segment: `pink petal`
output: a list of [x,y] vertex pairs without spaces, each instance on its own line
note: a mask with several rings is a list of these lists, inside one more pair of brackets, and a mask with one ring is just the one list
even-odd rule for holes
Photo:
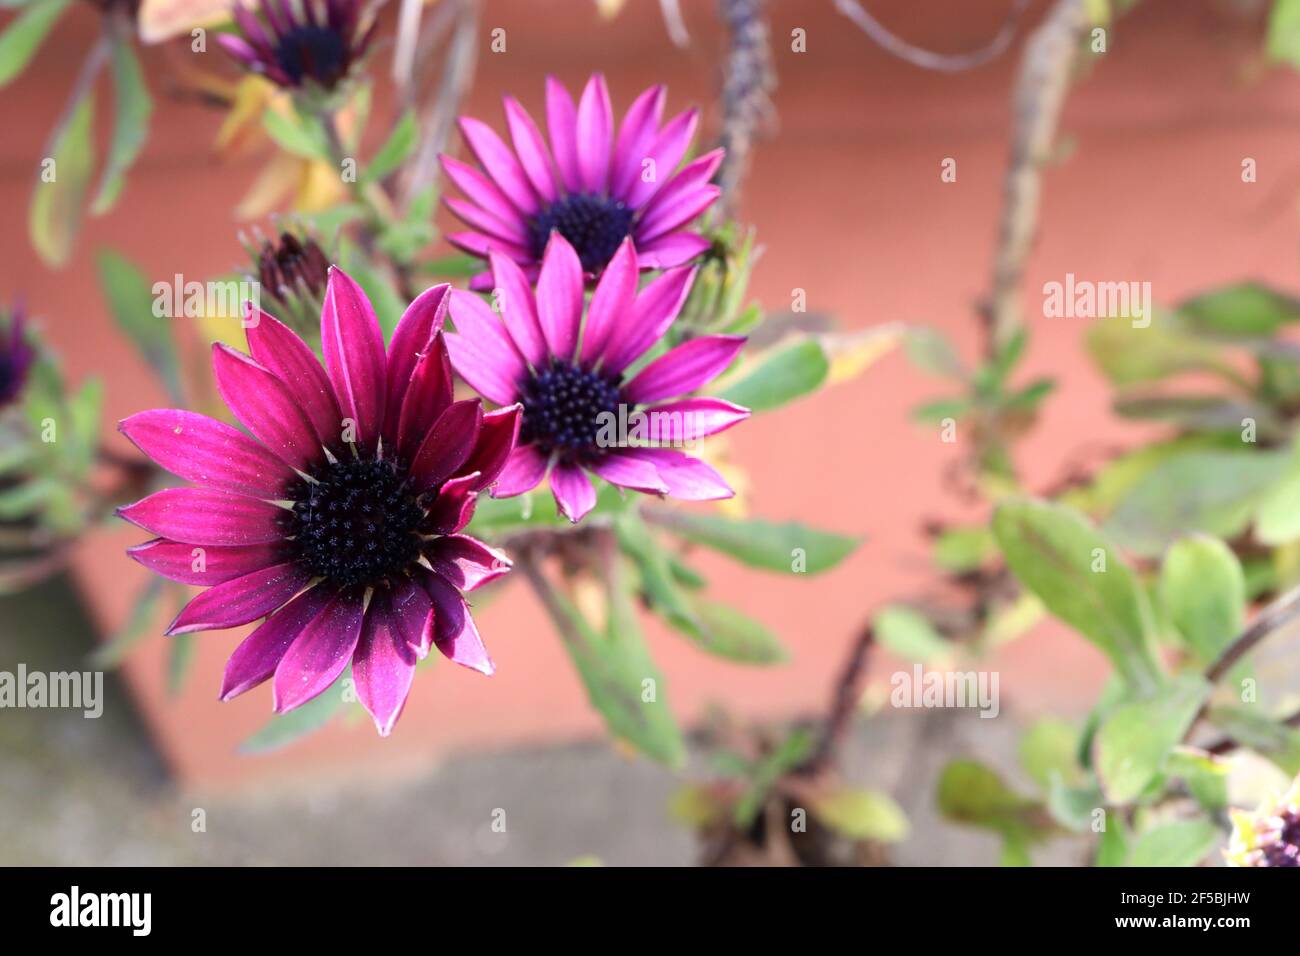
[[372,717],[380,736],[387,737],[401,713],[411,689],[417,657],[395,630],[386,595],[376,595],[367,612],[353,658],[353,677],[358,700]]
[[682,196],[708,184],[725,156],[725,150],[717,148],[693,160],[674,175],[655,194],[644,207],[641,216],[642,223],[656,214],[658,210]]
[[319,443],[335,451],[341,450],[342,416],[333,390],[322,366],[307,344],[289,328],[265,312],[249,312],[246,331],[250,351],[255,361],[273,373],[289,390],[299,408],[303,410],[314,427]]
[[677,269],[668,272],[650,282],[635,298],[632,308],[626,314],[608,344],[601,365],[606,372],[613,375],[619,374],[661,339],[678,315],[689,294],[695,273],[693,269]]
[[480,400],[473,399],[453,403],[438,419],[423,441],[411,464],[410,477],[414,487],[421,491],[436,486],[454,474],[464,464],[478,439],[483,415]]
[[517,445],[511,453],[505,466],[491,490],[492,497],[497,498],[511,497],[531,490],[537,486],[546,475],[549,460],[538,451],[533,444]]
[[451,534],[459,532],[468,524],[474,513],[477,496],[474,486],[478,484],[480,476],[476,471],[447,480],[438,490],[438,494],[429,508],[421,527],[422,532],[433,534]]
[[685,194],[645,216],[637,227],[636,232],[638,240],[649,243],[655,239],[677,229],[696,218],[716,200],[721,193],[720,186],[706,185]]
[[278,542],[284,535],[282,523],[290,513],[284,509],[259,499],[203,488],[184,487],[164,489],[117,511],[119,516],[156,535],[184,544],[218,546],[242,546]]
[[439,157],[449,179],[463,191],[467,197],[487,212],[502,221],[510,221],[523,222],[517,209],[490,179],[472,166],[447,156]]
[[354,424],[356,444],[373,451],[383,425],[387,387],[384,339],[373,309],[359,285],[340,269],[331,267],[322,316],[322,347],[327,371],[342,412]]
[[624,200],[625,204],[632,208],[638,208],[644,205],[659,188],[668,181],[687,150],[694,135],[699,118],[699,111],[693,109],[684,112],[673,119],[665,126],[648,150],[648,157],[654,161],[655,177],[648,183],[642,176],[634,179]]
[[493,130],[482,122],[471,117],[460,117],[459,126],[466,143],[489,177],[518,210],[526,215],[534,215],[539,209],[537,196],[513,153]]
[[538,195],[547,202],[554,202],[558,195],[545,143],[533,119],[513,97],[505,96],[504,103],[508,126],[517,157],[529,181]]
[[666,269],[681,266],[708,250],[711,245],[709,240],[699,234],[678,232],[662,236],[648,242],[637,244],[641,268],[646,269]]
[[743,336],[705,336],[685,342],[650,362],[624,388],[623,393],[629,402],[642,404],[689,393],[715,377],[731,363],[747,341]]
[[435,572],[461,591],[471,591],[480,586],[504,575],[510,571],[512,563],[505,554],[471,537],[460,535],[449,535],[437,538],[426,550],[425,554]]
[[495,481],[504,467],[517,441],[522,419],[522,405],[517,404],[485,414],[477,441],[469,457],[459,470],[461,474],[473,472],[479,476],[471,490],[480,490]]
[[644,159],[648,158],[648,151],[656,136],[666,95],[666,86],[656,85],[645,90],[634,102],[625,115],[621,125],[614,153],[610,191],[615,198],[624,199],[633,181],[640,176]]
[[399,422],[395,441],[399,458],[409,462],[438,418],[450,405],[455,395],[450,360],[442,332],[437,331],[427,351],[420,359],[411,377],[404,401],[395,419]]
[[608,185],[613,121],[612,110],[608,90],[602,74],[596,73],[591,76],[582,94],[577,111],[577,158],[585,191],[594,194],[604,193]]
[[161,539],[156,539],[127,549],[128,556],[150,570],[170,580],[185,584],[211,587],[268,567],[284,560],[285,548],[278,543],[235,547],[202,547]]
[[536,300],[540,324],[552,355],[565,361],[572,360],[582,319],[583,297],[585,281],[578,255],[559,232],[553,232],[547,244],[536,288]]
[[573,523],[577,523],[583,517],[595,506],[597,496],[591,481],[581,467],[571,464],[559,464],[551,471],[550,482],[553,494],[561,513]]
[[489,256],[502,319],[511,338],[522,356],[535,368],[544,365],[548,356],[547,348],[530,282],[518,265],[508,257],[492,251]]
[[660,477],[668,487],[668,495],[685,500],[714,500],[734,497],[734,491],[718,472],[702,460],[694,458],[674,449],[648,448],[627,449],[626,454],[654,463]]
[[285,653],[275,671],[273,686],[274,709],[278,713],[288,712],[314,698],[329,688],[348,665],[359,640],[363,615],[362,595],[354,590],[337,595],[324,610],[307,624]]
[[656,417],[651,417],[650,433],[660,435],[659,441],[676,443],[693,441],[700,438],[723,431],[744,420],[750,416],[750,410],[718,398],[696,397],[667,403],[642,410],[645,414],[658,417],[659,425],[655,426]]
[[274,374],[245,355],[218,341],[211,348],[216,388],[235,418],[284,462],[299,471],[311,473],[325,458],[315,430],[289,390]]
[[300,595],[270,617],[241,643],[232,654],[227,663],[220,696],[221,701],[229,700],[262,683],[273,675],[288,648],[300,634],[305,626],[320,614],[333,596],[333,592],[322,586],[317,586]]
[[645,461],[629,456],[621,450],[604,455],[590,469],[610,483],[648,493],[660,494],[669,491],[668,487],[660,477],[653,463]]
[[162,467],[185,479],[217,489],[247,495],[272,499],[283,498],[289,485],[299,480],[297,475],[272,453],[229,425],[203,415],[187,411],[166,409],[141,412],[121,421],[117,428],[146,455]]
[[[445,283],[429,288],[415,298],[406,309],[393,332],[387,359],[387,389],[384,422],[384,438],[389,444],[397,437],[404,400],[411,385],[412,375],[422,357],[431,347],[435,335],[441,331],[446,320],[448,310],[450,285]],[[445,344],[437,347],[443,349],[445,362]]]
[[460,220],[475,230],[497,240],[522,246],[530,242],[531,238],[525,226],[516,218],[509,220],[501,220],[474,204],[455,197],[448,196],[443,198],[444,205]]
[[447,659],[487,675],[494,674],[495,668],[484,646],[466,603],[457,590],[439,575],[426,573],[421,580],[432,601],[434,609],[434,643]]
[[[449,243],[465,252],[484,258],[488,258],[490,251],[497,250],[508,256],[514,261],[522,265],[529,264],[535,260],[531,249],[475,232],[448,233],[445,237]],[[476,291],[488,291],[480,287]]]
[[178,615],[165,632],[170,635],[240,626],[267,615],[281,606],[305,587],[313,574],[295,560],[259,570],[212,587],[195,597]]
[[631,310],[638,282],[638,265],[632,239],[624,240],[601,274],[588,307],[586,324],[583,330],[580,361],[583,366],[590,367],[602,356],[612,335],[619,324]]
[[570,193],[579,193],[582,189],[582,173],[579,166],[577,150],[577,116],[573,100],[565,87],[551,75],[546,80],[546,109],[548,130],[552,154],[566,190]]

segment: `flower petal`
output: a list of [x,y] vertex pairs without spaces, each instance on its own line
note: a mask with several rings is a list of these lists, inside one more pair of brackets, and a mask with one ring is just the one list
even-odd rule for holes
[[656,448],[627,449],[626,454],[652,462],[658,471],[660,477],[668,487],[668,495],[685,500],[716,500],[734,497],[734,491],[718,472],[702,460],[694,458],[674,449]]
[[635,209],[642,206],[668,181],[687,150],[694,135],[699,119],[699,110],[691,109],[676,116],[664,127],[649,148],[647,158],[653,160],[655,175],[648,183],[643,176],[634,179],[624,199],[626,205]]
[[703,397],[694,397],[667,403],[641,410],[650,417],[650,434],[659,436],[656,440],[665,443],[675,443],[688,442],[723,431],[751,416],[750,410],[719,398]]
[[513,97],[505,96],[504,103],[508,126],[517,157],[524,172],[537,194],[548,203],[556,200],[558,194],[545,143],[532,117]]
[[267,313],[250,311],[245,324],[249,348],[254,360],[279,378],[293,396],[296,403],[311,421],[320,444],[336,451],[341,450],[342,416],[333,390],[323,368],[313,352],[297,334]]
[[434,609],[434,643],[447,659],[487,675],[494,674],[495,668],[483,644],[465,600],[451,584],[437,574],[425,573],[421,580],[432,601]]
[[473,486],[477,484],[480,476],[477,471],[447,480],[438,490],[437,496],[431,504],[421,525],[421,531],[428,534],[453,534],[463,529],[471,520],[476,506],[477,494]]
[[504,220],[498,218],[470,202],[451,196],[445,196],[443,202],[450,212],[473,229],[494,239],[510,244],[523,246],[531,242],[531,238],[526,227],[516,218]]
[[[448,242],[466,252],[486,259],[492,250],[497,250],[508,256],[514,261],[522,265],[534,262],[534,255],[530,248],[507,242],[475,232],[456,232],[445,235]],[[476,291],[486,291],[488,290],[477,286]]]
[[577,158],[585,191],[596,194],[604,193],[608,185],[613,124],[612,108],[606,84],[602,73],[595,73],[589,79],[578,104],[576,130]]
[[[386,443],[391,443],[397,437],[404,400],[411,385],[413,373],[422,357],[430,347],[436,334],[442,330],[448,313],[450,285],[445,282],[425,290],[407,307],[394,330],[388,352],[386,373],[387,379],[386,402],[383,431]],[[445,364],[445,345],[440,345],[444,352]]]
[[638,282],[638,264],[632,239],[624,240],[601,274],[588,307],[586,324],[583,330],[580,361],[583,366],[590,367],[603,355],[607,345],[618,326],[631,311]]
[[639,261],[642,269],[668,269],[684,265],[709,249],[712,243],[700,234],[679,232],[662,236],[650,241],[638,244]]
[[327,587],[319,585],[300,595],[271,616],[237,647],[227,662],[220,697],[224,702],[262,683],[274,674],[285,653],[306,626],[323,611],[335,594]]
[[400,460],[409,462],[437,420],[450,405],[454,397],[454,385],[449,355],[442,331],[437,331],[427,351],[420,359],[411,376],[408,389],[396,419],[399,423],[394,439]]
[[454,368],[474,389],[494,402],[504,405],[512,403],[518,395],[518,383],[526,376],[526,366],[501,322],[478,296],[455,289],[452,294],[450,310],[457,332],[446,336],[446,342]]
[[536,300],[540,325],[552,355],[564,361],[573,359],[582,318],[583,296],[585,282],[579,258],[569,242],[558,232],[552,232],[545,251],[536,289]]
[[237,420],[284,462],[297,470],[309,473],[324,460],[321,443],[314,428],[287,387],[271,372],[245,355],[218,341],[212,345],[212,360],[217,390]]
[[366,612],[360,638],[353,656],[353,677],[358,700],[372,717],[380,736],[387,737],[403,709],[412,685],[417,659],[415,653],[396,632],[388,605],[388,595],[376,595]]
[[524,214],[530,216],[536,213],[539,208],[537,196],[513,153],[493,130],[481,121],[471,117],[460,117],[459,127],[467,144],[485,172],[517,209]]
[[546,342],[543,334],[531,285],[521,268],[511,258],[493,251],[489,255],[501,316],[508,333],[520,353],[532,366],[537,367],[544,365],[548,356]]
[[283,497],[289,485],[299,480],[297,475],[276,456],[228,424],[193,412],[171,409],[160,409],[137,413],[119,422],[118,429],[146,455],[162,467],[182,478],[217,489],[250,496],[274,499]]
[[387,387],[384,339],[373,309],[359,285],[340,269],[331,267],[322,316],[322,348],[327,371],[343,415],[354,423],[357,444],[372,451],[383,425]]
[[613,484],[648,493],[660,494],[668,492],[668,486],[660,477],[653,463],[629,456],[622,449],[604,455],[591,466],[591,470],[601,477]]
[[362,594],[354,589],[337,595],[324,610],[307,624],[285,653],[275,670],[273,685],[274,708],[276,713],[288,712],[314,698],[329,688],[348,665],[359,640],[363,616]]
[[652,213],[646,215],[636,228],[636,234],[639,241],[648,243],[683,226],[696,218],[715,201],[721,193],[720,187],[713,185],[704,185],[695,190],[686,192],[661,206]]
[[483,417],[481,402],[476,398],[452,403],[439,418],[427,435],[413,458],[410,470],[410,479],[417,490],[421,491],[438,485],[454,474],[466,462],[478,439]]
[[156,539],[127,549],[128,556],[150,570],[170,580],[185,584],[210,587],[232,580],[281,562],[286,557],[286,550],[280,543],[262,544],[239,547],[201,547],[163,539]]
[[637,296],[607,344],[605,354],[600,363],[603,369],[611,375],[619,374],[662,338],[678,315],[689,294],[695,273],[693,269],[682,268],[667,272],[650,282]]
[[404,577],[395,583],[388,597],[392,625],[399,638],[406,643],[418,659],[425,659],[433,642],[433,606],[427,590],[408,577]]
[[497,498],[511,497],[531,490],[536,487],[545,477],[549,463],[547,457],[543,455],[531,444],[515,446],[491,491],[492,497]]
[[595,505],[597,496],[591,481],[581,467],[571,464],[559,464],[551,471],[550,480],[551,488],[560,512],[573,523],[580,521]]
[[745,343],[744,336],[719,336],[698,337],[681,344],[650,362],[623,388],[623,394],[630,403],[642,404],[689,393],[715,377],[731,363]]
[[195,597],[177,616],[165,633],[174,635],[198,631],[224,629],[243,625],[273,612],[304,588],[313,574],[296,560],[258,570],[212,587]]
[[639,177],[643,168],[642,163],[648,156],[648,151],[656,136],[666,96],[666,87],[661,84],[646,89],[627,110],[620,128],[615,148],[611,170],[610,192],[616,199],[624,199],[633,181]]
[[259,499],[203,488],[184,487],[164,489],[117,511],[119,516],[156,535],[184,544],[219,546],[243,546],[276,542],[283,538],[282,522],[289,513],[284,509]]
[[681,196],[707,185],[725,157],[725,149],[717,148],[693,160],[684,166],[665,183],[648,202],[642,211],[641,220],[643,224],[649,218],[656,215],[658,211]]
[[477,491],[495,482],[504,467],[517,440],[522,421],[522,405],[517,404],[486,413],[483,417],[477,441],[468,459],[458,470],[459,474],[477,473],[479,477],[470,489]]
[[464,192],[467,197],[487,212],[503,222],[513,220],[523,223],[520,213],[494,183],[474,167],[446,155],[440,157],[442,165],[450,180]]
[[511,571],[512,563],[505,554],[471,537],[463,535],[448,535],[437,538],[424,552],[434,571],[461,591],[470,591]]
[[578,161],[577,138],[577,114],[572,98],[566,88],[552,76],[546,76],[546,105],[547,123],[552,155],[566,190],[570,193],[580,192],[582,188],[582,174]]

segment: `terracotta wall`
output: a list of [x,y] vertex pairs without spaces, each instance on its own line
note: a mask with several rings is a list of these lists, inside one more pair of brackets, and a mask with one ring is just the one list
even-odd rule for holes
[[[1033,482],[1058,477],[1067,456],[1088,442],[1134,442],[1140,433],[1107,418],[1105,389],[1079,350],[1083,320],[1041,318],[1041,285],[1068,272],[1101,280],[1149,279],[1159,301],[1248,275],[1296,286],[1296,201],[1300,178],[1300,78],[1259,64],[1260,24],[1210,0],[1146,0],[1112,32],[1110,49],[1070,97],[1062,126],[1070,155],[1046,175],[1042,235],[1031,261],[1023,299],[1035,333],[1024,375],[1057,375],[1060,390],[1020,455]],[[772,310],[788,307],[793,288],[806,289],[810,308],[832,313],[849,329],[900,319],[939,325],[968,350],[974,345],[973,304],[986,287],[1001,190],[1015,53],[965,75],[930,74],[888,57],[835,14],[828,0],[774,0],[771,15],[777,42],[779,132],[760,148],[742,207],[767,247],[753,289]],[[841,650],[874,607],[926,584],[930,573],[918,527],[926,517],[963,515],[943,488],[942,471],[957,451],[906,416],[938,387],[894,355],[860,380],[736,429],[733,450],[752,475],[754,511],[867,535],[863,549],[834,572],[815,578],[766,575],[706,557],[701,562],[719,596],[738,603],[780,632],[795,654],[786,668],[746,669],[709,659],[657,626],[650,634],[675,710],[688,721],[715,699],[756,717],[806,710],[822,700]],[[160,99],[150,143],[119,210],[88,227],[71,267],[55,275],[38,265],[24,237],[27,195],[41,146],[95,25],[89,8],[62,26],[34,69],[3,93],[0,145],[0,294],[24,293],[76,375],[100,373],[109,381],[108,415],[113,421],[163,398],[129,348],[114,336],[94,284],[92,250],[109,243],[141,262],[152,277],[209,276],[241,261],[230,210],[257,171],[255,162],[219,165],[208,151],[219,117],[193,105]],[[223,631],[200,636],[196,669],[179,700],[167,701],[163,686],[164,637],[153,638],[129,665],[129,679],[169,759],[183,779],[218,785],[303,770],[403,762],[441,751],[599,733],[568,661],[529,593],[515,584],[479,620],[500,670],[492,680],[445,665],[420,678],[394,738],[381,743],[368,725],[338,726],[275,758],[239,758],[233,747],[269,717],[269,689],[223,705],[215,700],[221,666],[241,635]],[[602,26],[583,2],[488,0],[485,26],[507,28],[508,54],[484,53],[469,110],[500,127],[499,96],[507,91],[538,108],[547,71],[576,86],[590,70],[605,70],[618,109],[651,81],[670,82],[670,108],[710,100],[717,78],[717,34],[706,3],[684,3],[695,44],[685,52],[669,44],[652,3],[634,0],[618,22]],[[1105,671],[1100,658],[1081,642],[1047,627],[999,655],[1005,708],[1079,710]],[[868,0],[879,17],[913,42],[943,51],[976,47],[992,34],[1009,4]],[[142,573],[119,552],[141,534],[126,529],[86,545],[76,568],[105,627],[121,620]],[[155,50],[147,57],[155,90],[166,81],[166,58]],[[808,31],[808,52],[792,53],[785,39],[796,25]],[[1242,184],[1239,164],[1247,156],[1257,159],[1259,182]],[[957,159],[957,182],[940,182],[940,162]]]

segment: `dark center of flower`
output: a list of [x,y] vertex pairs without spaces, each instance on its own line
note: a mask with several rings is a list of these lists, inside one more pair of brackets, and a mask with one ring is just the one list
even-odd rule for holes
[[595,449],[602,422],[601,413],[611,413],[617,418],[621,397],[618,382],[593,371],[587,371],[554,359],[550,367],[539,372],[524,385],[521,395],[524,407],[520,443],[533,442],[544,455],[557,450],[565,460],[571,460]]
[[0,405],[6,404],[14,398],[22,386],[22,374],[17,364],[9,354],[0,353]]
[[532,253],[540,261],[552,230],[558,230],[576,251],[584,272],[599,273],[614,255],[623,239],[630,233],[634,211],[615,199],[593,195],[579,194],[564,197],[540,211],[531,222]]
[[329,27],[305,24],[295,26],[281,37],[275,51],[276,59],[279,65],[295,84],[300,84],[308,78],[325,89],[332,89],[345,74],[348,66],[348,43],[342,35]]
[[1275,836],[1271,834],[1261,848],[1264,860],[1264,865],[1272,867],[1300,867],[1300,813],[1288,810],[1281,813],[1278,819],[1278,826]]
[[291,523],[300,558],[312,572],[340,586],[377,584],[418,559],[420,541],[415,532],[424,512],[413,493],[392,462],[383,460],[351,460],[330,464],[305,491],[293,507]]

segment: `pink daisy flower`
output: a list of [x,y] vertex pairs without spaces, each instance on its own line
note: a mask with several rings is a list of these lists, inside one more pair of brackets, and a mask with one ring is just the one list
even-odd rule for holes
[[264,76],[282,88],[298,90],[312,88],[327,92],[335,90],[347,79],[366,55],[379,23],[363,0],[302,0],[296,5],[288,0],[259,0],[255,5],[261,19],[241,2],[234,3],[231,12],[239,32],[223,33],[216,38],[224,50],[250,71]]
[[473,514],[477,494],[497,479],[517,438],[521,409],[511,406],[484,415],[480,400],[454,401],[452,373],[443,336],[449,286],[440,284],[419,296],[403,314],[387,352],[373,309],[358,285],[342,271],[330,271],[321,322],[325,368],[299,337],[272,316],[249,309],[249,356],[216,342],[212,348],[216,386],[235,417],[253,437],[205,415],[170,409],[141,412],[122,421],[118,427],[146,456],[197,487],[169,487],[118,511],[122,517],[158,537],[128,551],[137,562],[171,580],[208,588],[180,612],[167,634],[238,627],[265,617],[229,658],[220,697],[225,701],[272,678],[275,711],[291,711],[326,690],[351,662],[358,697],[384,736],[390,732],[408,696],[416,663],[434,645],[451,660],[489,675],[494,671],[462,594],[508,571],[505,556],[461,532]]
[[[492,491],[494,498],[516,495],[536,487],[548,475],[560,511],[575,523],[594,507],[597,495],[587,471],[624,488],[692,500],[730,498],[734,491],[712,467],[674,447],[721,431],[748,417],[749,410],[717,398],[678,398],[699,388],[729,366],[746,340],[740,336],[715,335],[691,339],[651,360],[626,382],[624,373],[664,336],[688,294],[695,271],[687,266],[669,270],[637,292],[639,258],[631,240],[625,238],[601,275],[584,315],[584,276],[576,250],[557,232],[546,249],[534,295],[520,266],[503,253],[489,253],[500,316],[477,294],[456,290],[451,295],[451,313],[457,332],[446,336],[452,363],[461,376],[485,397],[501,405],[521,404],[524,415],[519,440]],[[622,423],[645,422],[642,437]]]
[[[549,147],[528,112],[512,96],[503,98],[513,150],[486,124],[469,116],[460,118],[460,131],[482,170],[448,156],[441,157],[446,174],[466,198],[446,197],[446,206],[471,229],[449,235],[448,240],[466,252],[485,258],[494,249],[513,259],[534,280],[552,231],[560,232],[574,249],[585,274],[598,277],[626,237],[634,239],[642,269],[665,269],[683,264],[710,247],[707,238],[686,229],[719,195],[719,188],[709,183],[724,154],[715,149],[673,172],[688,152],[700,115],[692,108],[661,124],[666,88],[661,85],[647,89],[633,102],[616,131],[608,91],[602,74],[591,76],[576,107],[566,88],[551,76],[546,81],[546,107]],[[490,280],[487,271],[474,278],[472,288],[486,289]]]

